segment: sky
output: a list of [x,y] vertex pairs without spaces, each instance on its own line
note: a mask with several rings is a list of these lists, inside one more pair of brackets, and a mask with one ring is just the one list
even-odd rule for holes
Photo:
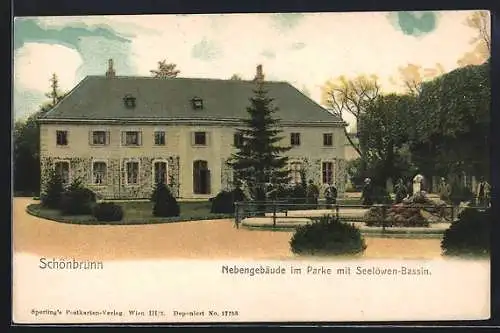
[[48,99],[43,95],[50,90],[50,76],[55,72],[59,78],[61,90],[68,91],[87,75],[105,75],[109,58],[113,58],[117,75],[151,76],[150,70],[156,68],[158,61],[166,59],[168,63],[176,63],[182,77],[218,78],[227,79],[236,73],[244,79],[253,79],[257,65],[262,64],[266,80],[288,81],[321,105],[321,86],[328,80],[340,76],[353,77],[360,74],[377,75],[384,92],[402,92],[404,86],[397,69],[410,64],[433,68],[439,63],[448,72],[458,67],[457,61],[472,49],[471,40],[477,32],[463,23],[472,11],[442,11],[438,12],[404,12],[245,14],[101,16],[67,17],[29,17],[15,18],[13,45],[14,70],[13,89],[15,119],[21,119],[36,111],[41,103]]

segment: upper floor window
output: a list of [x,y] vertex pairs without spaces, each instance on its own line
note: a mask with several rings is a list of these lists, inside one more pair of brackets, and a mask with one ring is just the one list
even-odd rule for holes
[[195,132],[194,135],[194,144],[197,145],[206,145],[207,143],[206,132]]
[[243,144],[243,135],[240,133],[236,133],[234,134],[233,143],[234,147],[238,148],[242,146]]
[[157,145],[165,145],[166,140],[165,139],[165,132],[163,131],[155,131],[154,134],[154,144]]
[[126,132],[122,132],[122,144],[126,146],[137,146],[141,145],[141,132],[137,131],[124,131]]
[[193,109],[197,110],[198,109],[203,109],[203,101],[202,99],[198,97],[194,97],[191,101]]
[[291,133],[290,137],[290,141],[292,146],[300,146],[300,133]]
[[93,131],[92,134],[92,144],[95,145],[103,145],[107,144],[107,132],[105,131]]
[[56,131],[56,144],[60,146],[64,146],[68,145],[68,132],[66,131],[65,131],[60,130]]
[[323,136],[323,146],[333,146],[333,134],[331,133],[324,133]]

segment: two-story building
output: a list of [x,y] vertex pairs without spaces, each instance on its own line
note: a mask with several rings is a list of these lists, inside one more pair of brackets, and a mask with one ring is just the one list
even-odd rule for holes
[[[40,155],[42,175],[41,190],[45,189],[50,169],[55,168],[67,183],[78,177],[90,188],[106,199],[137,199],[150,197],[154,184],[160,181],[168,183],[177,197],[181,199],[209,198],[232,186],[232,171],[226,162],[240,140],[235,130],[243,125],[242,120],[249,117],[247,111],[255,86],[255,81],[185,78],[124,77],[115,75],[111,60],[106,75],[86,77],[69,92],[66,97],[40,119]],[[346,124],[286,82],[274,82],[264,81],[265,88],[279,110],[275,115],[281,122],[284,138],[282,144],[294,147],[287,152],[293,181],[300,181],[300,169],[304,169],[308,178],[323,187],[330,181],[336,184],[341,195],[345,187],[345,140],[343,128]],[[263,80],[262,67],[258,65],[256,78]]]

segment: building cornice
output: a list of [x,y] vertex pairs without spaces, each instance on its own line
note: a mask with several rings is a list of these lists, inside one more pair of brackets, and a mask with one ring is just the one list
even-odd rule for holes
[[[128,125],[132,124],[136,125],[140,124],[149,125],[180,125],[203,126],[231,126],[231,127],[244,125],[243,120],[231,118],[210,119],[174,118],[160,118],[142,118],[98,119],[72,119],[68,118],[64,119],[48,118],[39,118],[38,122],[42,124],[70,124],[93,125],[97,124],[102,125]],[[281,126],[292,127],[327,127],[331,126],[336,127],[348,126],[345,122],[337,121],[332,121],[328,122],[324,121],[280,121]]]

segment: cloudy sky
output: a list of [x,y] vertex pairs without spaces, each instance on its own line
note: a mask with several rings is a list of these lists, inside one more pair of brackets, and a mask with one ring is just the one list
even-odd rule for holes
[[87,75],[104,75],[108,58],[113,58],[117,75],[131,75],[148,76],[162,58],[176,64],[182,77],[228,78],[236,73],[245,79],[253,79],[256,64],[262,64],[268,80],[288,81],[300,90],[307,91],[314,100],[320,103],[322,83],[339,75],[376,74],[379,78],[385,92],[401,91],[403,85],[399,77],[398,68],[411,64],[434,68],[438,62],[447,72],[456,68],[458,59],[472,48],[470,42],[477,32],[463,23],[472,12],[464,11],[445,12],[340,13],[275,14],[175,15],[59,17],[40,17],[16,18],[14,25],[14,117],[18,119],[36,111],[38,105],[45,101],[44,93],[49,91],[51,73],[57,73],[62,91],[68,91]]

